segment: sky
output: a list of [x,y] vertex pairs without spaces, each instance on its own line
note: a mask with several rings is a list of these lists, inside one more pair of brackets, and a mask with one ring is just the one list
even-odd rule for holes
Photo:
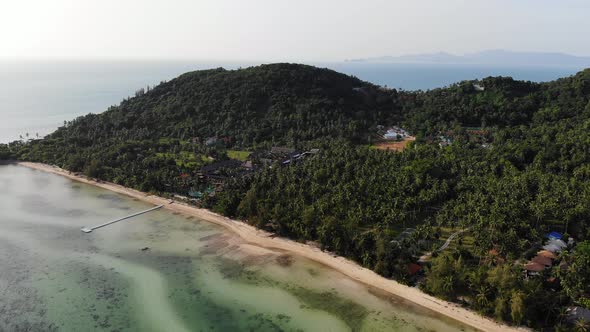
[[590,55],[590,45],[587,41],[590,30],[590,1],[585,0],[348,0],[27,0],[0,0],[0,58],[42,58],[177,59],[239,61],[336,61],[355,58],[437,52],[442,51],[459,54],[491,49],[503,49],[515,51],[561,52],[577,55]]

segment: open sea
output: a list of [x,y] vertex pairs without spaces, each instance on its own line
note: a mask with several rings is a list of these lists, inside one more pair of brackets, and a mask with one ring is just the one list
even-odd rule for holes
[[[29,61],[25,62],[5,61],[0,63],[0,144],[19,139],[21,134],[25,139],[28,132],[29,137],[43,136],[51,132],[68,120],[90,113],[99,113],[114,105],[143,87],[156,85],[163,80],[169,80],[187,71],[219,67],[230,69],[255,65],[255,63],[213,63],[178,61],[78,61],[71,62],[59,61]],[[408,90],[426,90],[444,86],[463,80],[481,78],[489,76],[510,76],[520,80],[547,81],[574,74],[584,68],[568,66],[556,67],[513,67],[466,65],[438,65],[341,62],[339,63],[309,63],[317,66],[330,68],[379,85]]]

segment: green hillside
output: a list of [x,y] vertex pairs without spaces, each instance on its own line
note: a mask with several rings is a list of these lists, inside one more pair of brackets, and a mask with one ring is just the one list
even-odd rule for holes
[[[0,158],[13,158],[50,163],[91,176],[147,191],[187,196],[192,202],[298,241],[317,241],[323,248],[344,255],[381,274],[408,283],[418,283],[425,291],[446,299],[459,302],[482,313],[509,322],[536,327],[567,327],[563,312],[570,305],[590,307],[590,177],[590,70],[548,83],[524,82],[502,77],[461,82],[445,88],[413,92],[384,89],[334,71],[296,64],[275,64],[230,71],[222,69],[191,72],[142,92],[101,114],[89,115],[73,120],[43,140],[0,146]],[[554,266],[526,279],[522,268],[548,240],[544,236],[554,230],[575,241],[553,262]],[[401,126],[417,137],[415,142],[399,153],[370,149],[369,144],[379,139],[386,127]],[[408,266],[444,242],[449,230],[470,229],[444,251],[434,253],[422,276],[408,274]]]

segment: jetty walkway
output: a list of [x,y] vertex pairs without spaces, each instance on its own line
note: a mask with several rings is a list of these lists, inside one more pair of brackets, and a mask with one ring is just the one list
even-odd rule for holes
[[120,218],[95,226],[91,227],[84,227],[80,230],[85,233],[89,233],[96,229],[104,227],[120,221],[132,218],[152,211],[157,210],[163,207],[165,205],[161,205],[142,211],[136,213]]

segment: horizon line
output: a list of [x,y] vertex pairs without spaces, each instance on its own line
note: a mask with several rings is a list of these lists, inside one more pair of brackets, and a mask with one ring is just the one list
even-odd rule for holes
[[85,57],[85,56],[50,55],[48,56],[28,55],[16,55],[4,56],[0,55],[0,62],[19,61],[114,61],[143,61],[147,62],[162,61],[180,62],[229,63],[256,63],[260,64],[273,63],[331,63],[350,62],[383,58],[393,58],[417,56],[442,54],[460,57],[466,57],[486,52],[502,52],[518,54],[561,55],[582,58],[590,58],[590,54],[586,55],[572,53],[552,51],[520,51],[498,48],[491,48],[476,51],[457,53],[442,50],[427,52],[418,52],[406,53],[394,55],[390,54],[382,55],[372,55],[349,57],[344,56],[338,59],[296,59],[292,58],[254,59],[218,58],[214,59],[197,56],[174,56],[170,57],[162,56],[116,56],[102,55]]

